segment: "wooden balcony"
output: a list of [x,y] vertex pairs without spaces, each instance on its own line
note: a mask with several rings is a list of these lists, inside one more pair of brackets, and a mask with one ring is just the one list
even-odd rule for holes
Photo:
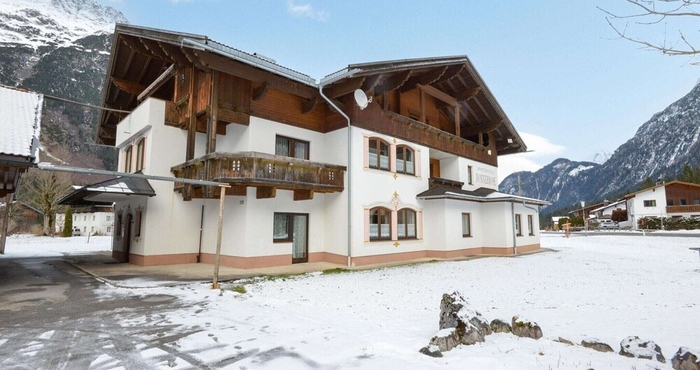
[[676,206],[667,206],[665,211],[669,214],[674,213],[700,213],[700,205],[680,205]]
[[[275,197],[277,189],[294,191],[294,200],[301,200],[312,199],[314,192],[323,193],[342,192],[344,188],[344,175],[346,167],[281,156],[255,152],[244,152],[230,153],[216,152],[194,159],[171,168],[171,172],[177,177],[200,180],[209,180],[232,184],[232,188],[226,192],[230,195],[246,195],[246,187],[256,187],[258,199]],[[202,187],[192,188],[188,195],[187,187],[181,183],[175,183],[175,190],[183,193],[184,198],[208,198],[217,196],[215,189],[208,191]]]

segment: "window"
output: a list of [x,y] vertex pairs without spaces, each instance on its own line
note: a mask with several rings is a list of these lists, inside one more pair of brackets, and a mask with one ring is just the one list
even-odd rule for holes
[[693,202],[694,205],[700,205],[700,199],[694,199]]
[[91,228],[91,233],[94,233],[95,230],[93,229],[95,229],[93,225]]
[[108,222],[111,221],[111,216],[107,215],[106,217],[106,221]]
[[674,205],[674,201],[672,199],[668,199],[670,200],[667,200],[667,206],[672,206]]
[[370,241],[375,240],[391,240],[391,210],[384,208],[378,207],[370,210]]
[[132,163],[131,165],[132,159],[132,148],[130,145],[125,151],[125,161],[124,170],[126,173],[130,173],[132,168]]
[[398,146],[396,154],[396,172],[410,174],[415,174],[414,151],[406,146]]
[[516,235],[518,236],[522,236],[521,221],[521,216],[520,214],[516,214],[515,217],[515,227]]
[[400,239],[415,239],[417,234],[416,233],[416,214],[413,210],[407,209],[402,209],[397,212],[397,237]]
[[535,235],[534,234],[533,222],[533,218],[532,214],[527,216],[528,220],[528,234],[531,236]]
[[84,215],[84,221],[87,221],[87,215]]
[[122,236],[123,236],[123,229],[122,214],[120,211],[117,215],[116,220],[115,231],[120,234],[117,235]]
[[369,139],[369,167],[384,170],[390,170],[389,157],[389,144],[380,139],[374,138]]
[[273,242],[292,242],[292,238],[293,234],[292,228],[291,215],[286,213],[274,213],[273,238]]
[[107,227],[106,229],[106,233],[111,233],[111,227]]
[[93,215],[92,221],[95,221],[96,217],[97,216]]
[[686,199],[680,199],[680,205],[684,206],[687,205]]
[[135,172],[139,172],[143,170],[144,168],[144,160],[145,142],[146,140],[147,139],[143,138],[137,143],[136,162]]
[[469,185],[473,185],[473,170],[472,166],[468,166],[468,171],[467,175],[468,183]]
[[644,206],[645,207],[656,207],[656,200],[646,200],[643,202]]
[[134,237],[140,237],[141,232],[142,214],[142,209],[137,209],[136,211],[134,223]]
[[308,141],[305,141],[277,135],[276,138],[276,143],[275,154],[278,155],[309,160],[309,149],[310,145]]
[[471,231],[471,217],[470,213],[462,213],[462,236],[465,237],[470,237],[472,236]]

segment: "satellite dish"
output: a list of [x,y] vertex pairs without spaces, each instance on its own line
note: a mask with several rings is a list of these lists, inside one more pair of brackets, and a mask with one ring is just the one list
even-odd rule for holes
[[365,109],[371,101],[370,97],[369,100],[367,96],[362,89],[358,89],[354,91],[354,98],[357,104],[361,110]]

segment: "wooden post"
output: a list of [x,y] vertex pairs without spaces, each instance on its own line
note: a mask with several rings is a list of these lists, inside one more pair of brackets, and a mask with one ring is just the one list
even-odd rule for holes
[[223,226],[223,218],[226,189],[230,187],[230,185],[220,185],[220,201],[219,218],[218,227],[217,242],[215,258],[214,274],[213,279],[212,289],[219,289],[220,285],[218,281],[220,261],[221,245]]
[[0,231],[0,254],[4,254],[5,248],[6,238],[8,230],[9,222],[9,215],[10,215],[13,193],[11,193],[6,196],[5,201],[5,213],[3,217],[3,225]]

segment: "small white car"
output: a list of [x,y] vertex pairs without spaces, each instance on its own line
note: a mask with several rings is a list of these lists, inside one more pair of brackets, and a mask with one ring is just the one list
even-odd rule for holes
[[618,223],[614,221],[605,219],[607,220],[600,220],[598,224],[598,229],[614,229],[619,228]]
[[72,231],[72,236],[81,236],[81,232],[80,228],[76,227],[74,227]]

